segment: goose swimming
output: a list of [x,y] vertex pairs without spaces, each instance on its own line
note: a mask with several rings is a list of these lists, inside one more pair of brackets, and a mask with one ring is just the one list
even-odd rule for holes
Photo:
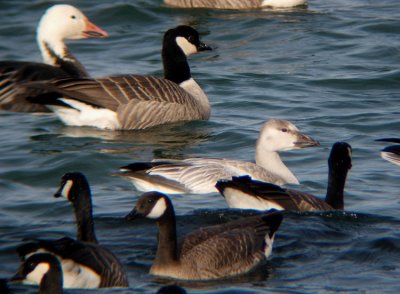
[[88,74],[83,66],[69,51],[63,40],[68,39],[105,38],[108,34],[88,20],[88,18],[78,9],[70,5],[58,4],[49,8],[42,17],[38,25],[37,32],[37,40],[43,59],[45,63],[22,61],[0,61],[0,109],[21,112],[49,112],[50,110],[45,106],[38,104],[34,104],[25,98],[32,94],[28,88],[20,89],[18,85],[25,82],[48,80],[58,78],[77,77],[87,77]]
[[[46,82],[27,83],[26,88],[43,91],[42,95],[31,97],[32,102],[46,105],[66,124],[72,126],[88,126],[112,130],[122,130],[143,129],[167,123],[196,120],[207,120],[210,115],[210,107],[208,98],[198,84],[192,79],[190,69],[187,60],[187,56],[200,51],[212,49],[200,41],[198,31],[188,26],[179,26],[169,30],[164,35],[162,53],[164,69],[164,78],[159,78],[152,76],[130,75],[122,75],[93,79],[65,79]],[[48,93],[58,93],[50,98],[48,97]]]
[[314,211],[344,209],[344,188],[348,172],[351,168],[351,158],[352,150],[350,145],[344,142],[338,142],[333,145],[328,161],[329,170],[327,191],[325,200],[320,199],[310,194],[292,189],[286,189],[273,184],[254,180],[247,176],[238,177],[234,177],[230,180],[222,180],[217,182],[216,187],[224,197],[230,208],[265,210],[274,209],[279,210],[302,211]]
[[170,194],[195,193],[199,194],[217,192],[215,185],[219,179],[230,179],[234,176],[248,175],[255,180],[265,181],[281,185],[288,183],[298,184],[299,182],[296,177],[281,160],[278,152],[280,151],[310,147],[319,146],[319,143],[310,137],[300,132],[296,126],[289,121],[278,119],[269,119],[261,128],[256,145],[256,163],[241,161],[232,159],[214,158],[192,158],[181,160],[161,159],[157,159],[150,162],[140,162],[121,167],[118,174],[128,178],[138,190],[145,191],[158,191]]
[[130,220],[140,216],[155,220],[159,228],[158,239],[158,245],[156,256],[149,272],[154,275],[187,280],[207,280],[224,278],[248,272],[271,255],[275,234],[282,220],[282,214],[275,212],[244,218],[223,224],[200,228],[185,236],[179,249],[177,243],[176,225],[174,209],[171,200],[164,194],[157,192],[149,192],[142,195],[136,203],[135,207],[126,218]]

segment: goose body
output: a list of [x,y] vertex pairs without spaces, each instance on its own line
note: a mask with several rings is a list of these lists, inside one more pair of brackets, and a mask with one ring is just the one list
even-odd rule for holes
[[307,5],[308,0],[164,0],[165,4],[175,7],[186,8],[204,8],[227,9],[253,9],[265,7],[278,8],[287,8],[304,5]]
[[[393,145],[386,147],[382,150],[381,151],[381,157],[386,160],[394,164],[399,165],[400,165],[400,145]],[[400,143],[400,139],[398,138],[386,138],[384,139],[380,139],[376,141],[390,142],[395,143]]]
[[[210,105],[207,97],[200,87],[192,78],[187,60],[187,56],[196,52],[211,49],[201,42],[197,31],[187,26],[180,26],[167,31],[164,36],[162,53],[165,78],[159,78],[151,76],[131,75],[121,75],[95,79],[65,79],[48,82],[27,84],[27,88],[44,92],[30,99],[35,103],[45,105],[55,112],[65,124],[73,126],[89,126],[104,129],[119,130],[143,129],[162,124],[184,121],[209,119],[210,113]],[[49,99],[48,93],[55,93],[59,94]]]
[[201,228],[185,236],[179,249],[177,243],[175,215],[172,203],[167,196],[158,192],[149,192],[142,195],[138,200],[134,208],[127,218],[131,219],[141,216],[156,220],[159,228],[157,255],[149,272],[154,275],[190,280],[202,280],[219,279],[248,272],[265,259],[270,256],[275,234],[282,220],[282,215],[278,213],[271,213],[242,219],[219,225]]
[[18,85],[26,82],[47,80],[74,77],[87,77],[88,75],[84,67],[69,51],[64,41],[66,39],[81,39],[95,37],[108,37],[107,33],[89,21],[87,17],[78,9],[70,5],[59,4],[53,6],[47,10],[40,20],[37,30],[37,41],[45,63],[41,63],[24,61],[0,61],[0,109],[21,112],[48,112],[50,111],[46,106],[32,103],[27,99],[33,93],[28,89],[19,89]]
[[293,183],[298,184],[298,180],[288,168],[284,165],[279,156],[278,151],[309,147],[319,145],[319,143],[310,137],[305,135],[299,131],[295,125],[288,121],[276,119],[271,119],[264,124],[261,128],[256,147],[256,163],[246,162],[232,159],[210,158],[193,158],[181,160],[154,160],[151,162],[146,162],[134,163],[120,168],[120,175],[128,178],[138,190],[145,191],[158,191],[170,194],[193,193],[200,193],[198,194],[217,192],[215,185],[218,180],[223,179],[230,179],[234,176],[248,175],[257,180],[271,182],[277,184]]
[[[31,255],[40,252],[48,252],[53,254],[58,257],[61,262],[64,279],[63,284],[64,288],[95,288],[118,287],[128,287],[128,281],[122,265],[116,256],[108,249],[98,244],[94,229],[90,188],[85,176],[80,173],[67,173],[62,178],[60,187],[55,196],[67,198],[73,205],[77,221],[77,240],[67,237],[62,238],[58,240],[39,240],[21,245],[16,250],[23,261]],[[39,284],[40,280],[32,280],[26,281],[27,282]]]
[[61,265],[57,257],[51,254],[47,253],[37,253],[28,257],[21,265],[18,271],[11,280],[15,281],[26,280],[30,280],[34,281],[39,280],[39,294],[63,294],[63,277],[62,272]]
[[319,211],[340,209],[344,208],[343,194],[347,174],[351,167],[351,146],[344,142],[338,142],[333,145],[328,162],[329,166],[329,171],[327,192],[325,200],[320,199],[308,193],[303,192],[291,189],[286,189],[273,184],[254,180],[247,176],[238,177],[234,177],[230,180],[225,180],[219,181],[216,185],[217,188],[227,201],[229,207],[234,208],[264,210],[274,209],[279,210],[302,211]]

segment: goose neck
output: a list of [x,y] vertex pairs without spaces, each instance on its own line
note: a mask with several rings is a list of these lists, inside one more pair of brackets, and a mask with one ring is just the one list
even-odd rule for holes
[[94,243],[98,243],[97,239],[95,235],[95,231],[92,210],[92,206],[91,195],[90,190],[84,189],[80,191],[79,199],[81,200],[78,203],[74,204],[74,208],[77,224],[77,239],[81,241]]
[[328,180],[328,184],[326,197],[325,201],[335,209],[344,209],[344,188],[347,175],[347,172],[343,173],[342,173],[336,170],[331,170],[329,171]]
[[188,63],[187,58],[183,51],[177,44],[175,39],[173,40],[168,39],[164,41],[162,52],[162,56],[164,71],[164,77],[169,80],[179,84],[190,79],[191,75],[190,68]]
[[176,223],[175,216],[173,208],[169,206],[169,208],[161,219],[157,222],[159,229],[158,242],[158,246],[155,260],[153,265],[158,265],[169,264],[177,262],[177,246]]
[[41,282],[40,283],[39,290],[39,294],[63,294],[63,278],[61,269],[60,265],[53,263],[52,262],[49,272],[44,275]]

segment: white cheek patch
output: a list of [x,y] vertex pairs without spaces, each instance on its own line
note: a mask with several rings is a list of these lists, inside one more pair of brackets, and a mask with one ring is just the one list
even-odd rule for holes
[[271,255],[273,246],[274,239],[275,235],[272,236],[272,238],[268,236],[270,235],[268,233],[265,237],[265,246],[264,253],[267,259],[270,255]]
[[43,262],[43,263],[38,264],[33,271],[29,273],[26,277],[26,283],[31,284],[40,284],[41,281],[44,275],[49,271],[50,267],[51,266],[47,263]]
[[163,215],[167,207],[166,203],[164,198],[160,198],[154,206],[150,213],[146,216],[147,218],[156,219],[157,219]]
[[186,38],[182,37],[176,37],[176,42],[178,46],[182,49],[186,56],[188,56],[192,54],[197,53],[198,51],[196,47],[196,46],[189,42]]
[[68,196],[73,184],[73,181],[72,180],[69,180],[64,184],[63,188],[61,192],[61,196],[67,199],[68,199]]

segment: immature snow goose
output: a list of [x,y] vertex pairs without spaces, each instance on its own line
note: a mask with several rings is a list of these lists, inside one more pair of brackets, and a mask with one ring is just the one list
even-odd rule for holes
[[87,17],[78,9],[70,5],[59,4],[53,6],[47,10],[40,20],[37,30],[37,41],[45,63],[18,61],[0,61],[0,109],[24,112],[49,112],[48,108],[42,105],[34,104],[25,99],[30,94],[28,89],[20,90],[16,91],[17,85],[23,82],[48,80],[58,78],[77,77],[87,77],[88,75],[85,69],[82,65],[69,51],[64,41],[66,39],[77,39],[107,37],[107,33],[89,21]]
[[23,262],[15,276],[10,279],[13,281],[21,281],[25,280],[34,282],[38,280],[40,281],[39,286],[39,294],[63,294],[63,277],[62,272],[61,265],[57,257],[51,254],[47,253],[37,253],[30,256]]
[[[400,165],[400,145],[393,145],[386,147],[382,150],[381,151],[381,157],[386,160],[394,164],[399,165]],[[376,141],[390,142],[395,143],[400,143],[400,139],[398,138],[386,138],[384,139],[380,139]]]
[[175,7],[186,8],[204,8],[227,9],[252,9],[265,7],[278,8],[287,8],[307,5],[308,0],[164,0],[165,4]]
[[348,172],[351,167],[351,156],[352,150],[350,145],[344,142],[338,142],[333,145],[328,162],[329,167],[328,184],[325,201],[318,198],[310,194],[295,190],[282,188],[276,185],[264,182],[252,180],[249,176],[235,177],[230,180],[217,181],[216,187],[225,198],[229,207],[233,208],[262,210],[275,209],[280,210],[303,211],[317,211],[326,210],[343,209],[344,205],[343,196],[345,183]]
[[[41,94],[30,99],[36,103],[42,103],[54,111],[65,124],[73,126],[90,126],[104,129],[121,130],[142,129],[162,124],[182,121],[205,120],[209,118],[210,108],[208,98],[196,82],[192,79],[187,59],[188,55],[211,48],[200,41],[198,31],[188,26],[179,26],[168,31],[164,34],[162,53],[165,79],[152,76],[130,75],[123,75],[94,79],[67,79],[49,82],[27,84],[27,87],[44,91],[44,98]],[[61,97],[47,98],[46,93],[57,92]]]
[[271,254],[274,236],[282,220],[282,215],[276,212],[245,218],[219,225],[200,228],[184,237],[179,252],[177,245],[175,214],[171,200],[166,195],[156,192],[149,192],[142,195],[138,200],[135,207],[127,217],[128,220],[140,216],[156,220],[159,228],[158,241],[158,246],[155,259],[149,273],[155,275],[190,280],[206,280],[223,278],[248,272],[265,259]]
[[217,192],[215,185],[218,180],[223,179],[230,179],[234,176],[248,175],[257,180],[271,182],[277,184],[293,183],[298,184],[298,180],[280,159],[278,151],[295,149],[315,146],[319,146],[319,143],[310,137],[300,132],[295,125],[288,121],[277,119],[272,119],[263,124],[260,131],[256,146],[256,163],[228,159],[216,158],[192,158],[181,160],[170,160],[162,159],[149,162],[140,162],[121,167],[119,175],[129,178],[139,191],[158,191],[170,194],[193,193],[199,194]]
[[[89,185],[84,175],[80,173],[66,173],[61,180],[61,185],[55,197],[63,196],[73,203],[78,225],[78,241],[67,237],[57,240],[39,240],[18,246],[17,251],[23,262],[32,254],[45,251],[54,254],[61,260],[64,279],[64,288],[94,288],[117,287],[128,287],[128,281],[123,267],[116,256],[106,248],[97,244],[97,240],[95,236],[92,217],[91,196]],[[31,278],[28,282],[39,284],[40,280]]]

